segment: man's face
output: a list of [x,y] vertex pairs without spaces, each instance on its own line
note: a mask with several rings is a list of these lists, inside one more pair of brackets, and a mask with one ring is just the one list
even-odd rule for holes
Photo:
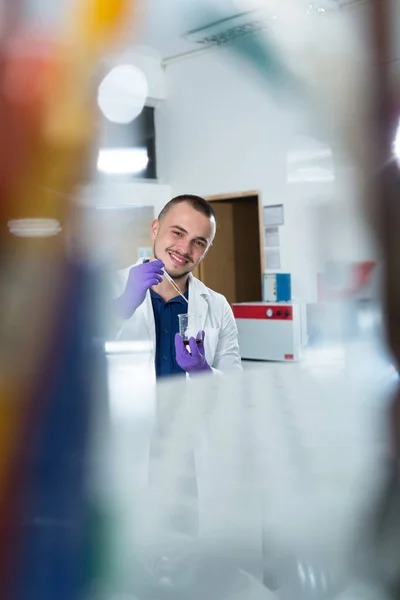
[[183,277],[195,269],[207,253],[215,234],[215,222],[205,215],[194,209],[186,202],[181,202],[170,209],[161,221],[155,219],[151,226],[151,235],[154,242],[154,257],[164,262],[167,273],[175,279]]

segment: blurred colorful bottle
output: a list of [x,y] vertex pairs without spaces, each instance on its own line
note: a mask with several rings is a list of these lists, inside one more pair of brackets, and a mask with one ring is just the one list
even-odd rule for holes
[[[74,192],[87,178],[86,168],[95,130],[96,96],[91,79],[98,59],[121,39],[132,3],[127,0],[78,0],[66,26],[54,34],[17,31],[6,40],[0,40],[0,294],[2,301],[0,328],[0,594],[1,600],[77,600],[88,596],[96,576],[99,528],[95,503],[88,493],[88,457],[93,409],[98,410],[106,398],[106,368],[102,346],[93,341],[102,338],[94,302],[98,293],[96,278],[85,258],[67,254],[65,228],[74,210]],[[9,232],[10,220],[27,219],[52,219],[60,224],[60,233],[47,237],[16,237]]]

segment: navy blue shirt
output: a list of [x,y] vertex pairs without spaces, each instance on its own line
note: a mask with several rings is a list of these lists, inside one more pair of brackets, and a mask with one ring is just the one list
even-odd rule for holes
[[[188,303],[180,296],[173,298],[167,302],[151,289],[150,291],[155,321],[156,337],[156,355],[155,360],[156,376],[159,377],[182,374],[186,373],[178,365],[175,358],[175,336],[179,329],[179,324],[178,315],[187,313]],[[188,299],[188,290],[184,295]]]

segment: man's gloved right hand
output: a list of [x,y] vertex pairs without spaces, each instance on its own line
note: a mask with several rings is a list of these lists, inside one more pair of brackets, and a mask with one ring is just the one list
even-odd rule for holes
[[157,285],[162,281],[164,264],[161,260],[155,260],[132,267],[130,270],[126,286],[124,292],[115,302],[116,310],[119,316],[124,319],[130,318],[139,306],[143,303],[148,289],[153,286]]

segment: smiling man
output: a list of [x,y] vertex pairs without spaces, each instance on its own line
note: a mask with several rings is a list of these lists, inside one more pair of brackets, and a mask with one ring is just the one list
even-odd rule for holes
[[[211,290],[193,276],[192,272],[204,258],[212,244],[216,233],[216,219],[211,205],[201,197],[193,195],[182,195],[174,198],[164,207],[159,216],[151,225],[151,235],[153,242],[153,254],[150,261],[141,260],[135,265],[118,273],[119,294],[115,302],[116,313],[124,320],[119,339],[149,339],[152,343],[155,368],[157,377],[184,374],[192,375],[216,371],[241,370],[241,364],[237,336],[237,330],[232,311],[225,297]],[[202,328],[202,341],[199,345],[192,339],[188,350],[178,334],[179,327],[178,316],[187,312],[201,316]],[[164,269],[186,299],[179,295],[165,275]]]

